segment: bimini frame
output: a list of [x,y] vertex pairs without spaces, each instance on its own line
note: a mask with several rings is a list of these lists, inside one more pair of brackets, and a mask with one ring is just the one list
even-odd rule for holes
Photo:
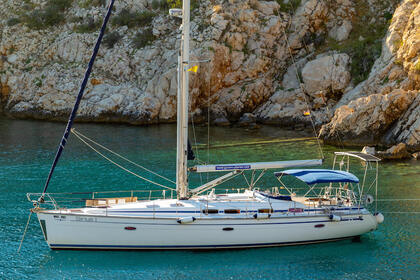
[[375,212],[377,212],[377,200],[378,178],[378,169],[380,159],[372,155],[359,152],[348,151],[350,152],[335,152],[335,153],[332,169],[336,169],[336,165],[338,162],[338,170],[343,170],[349,172],[350,166],[350,157],[356,158],[360,160],[365,163],[365,167],[363,179],[360,185],[360,200],[359,205],[361,202],[362,196],[364,192],[366,183],[367,173],[369,169],[374,169],[375,174],[375,178],[370,184],[366,191],[367,194],[374,185],[375,187]]

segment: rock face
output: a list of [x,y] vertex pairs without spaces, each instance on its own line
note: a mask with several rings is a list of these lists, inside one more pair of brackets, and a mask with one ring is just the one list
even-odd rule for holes
[[393,145],[404,142],[409,150],[420,150],[420,144],[420,21],[420,2],[415,0],[406,0],[401,2],[400,6],[396,9],[382,46],[382,53],[373,66],[367,79],[352,89],[346,92],[335,107],[335,113],[330,122],[322,127],[321,134],[325,141],[335,144],[341,142],[340,138],[344,138],[348,144],[368,144],[381,143],[387,145]]
[[[386,6],[379,0],[335,0],[269,1],[247,0],[212,1],[205,0],[197,2],[192,11],[191,36],[191,62],[200,70],[190,74],[190,109],[196,121],[205,121],[209,111],[212,123],[219,125],[260,122],[295,127],[313,124],[319,128],[323,125],[321,134],[327,142],[338,143],[337,134],[351,144],[379,143],[390,145],[406,143],[409,150],[420,147],[420,100],[418,96],[420,85],[420,3],[416,0],[403,0],[395,11],[392,4],[400,0],[387,0]],[[98,25],[104,16],[105,8],[100,1],[58,1],[68,4],[55,14],[62,17],[58,23],[47,28],[36,26],[25,14],[44,9],[55,1],[34,1],[4,0],[0,12],[0,112],[12,117],[54,120],[65,120],[72,107],[98,32]],[[166,1],[134,0],[117,1],[108,33],[115,35],[101,47],[95,66],[78,114],[78,121],[111,122],[125,122],[137,124],[172,122],[176,121],[176,94],[177,88],[176,69],[180,35],[179,20],[168,16]],[[386,15],[394,14],[383,42],[381,55],[375,62],[366,81],[356,84],[353,76],[358,52],[347,50],[344,46],[361,42],[359,18],[360,10],[370,22],[361,29],[376,28],[380,22],[388,22]]]
[[418,92],[412,91],[407,92],[397,89],[387,95],[375,94],[352,101],[347,105],[342,106],[337,109],[330,123],[323,126],[320,133],[324,139],[328,139],[340,137],[343,142],[350,144],[356,139],[358,144],[370,145],[377,143],[382,135],[381,132],[387,130],[393,122],[401,117],[416,97]]
[[390,145],[398,143],[405,143],[410,150],[420,150],[420,95],[417,91],[417,96],[410,106],[406,111],[391,128],[387,131],[382,140],[382,142]]

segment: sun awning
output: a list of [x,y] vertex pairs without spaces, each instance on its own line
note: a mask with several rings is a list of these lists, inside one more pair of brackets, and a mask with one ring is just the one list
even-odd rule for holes
[[285,175],[289,175],[293,176],[306,183],[310,185],[313,184],[320,183],[343,182],[359,183],[359,179],[354,175],[348,172],[336,170],[322,169],[290,169],[279,172],[274,173],[277,177]]

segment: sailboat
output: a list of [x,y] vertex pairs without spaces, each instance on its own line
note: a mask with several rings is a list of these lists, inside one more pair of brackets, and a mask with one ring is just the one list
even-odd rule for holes
[[[177,147],[176,180],[176,194],[168,198],[162,193],[164,197],[140,199],[132,192],[130,196],[101,197],[99,193],[92,193],[92,197],[84,201],[85,205],[75,208],[64,208],[59,205],[53,194],[46,192],[48,184],[57,161],[67,140],[78,106],[78,100],[66,128],[43,192],[39,194],[27,194],[34,207],[31,211],[37,215],[45,240],[51,249],[131,250],[136,249],[210,249],[264,247],[325,242],[357,237],[365,233],[375,230],[383,220],[383,216],[379,213],[372,214],[367,207],[375,199],[366,193],[373,190],[377,196],[378,178],[377,170],[373,183],[366,187],[366,175],[368,167],[377,167],[379,159],[370,155],[354,152],[336,152],[333,169],[301,169],[323,164],[323,159],[203,165],[187,166],[188,156],[188,71],[191,67],[189,57],[190,0],[183,0],[183,9],[171,9],[169,14],[182,18],[182,40],[178,62]],[[249,183],[247,188],[231,192],[221,192],[216,187],[227,180],[247,171],[253,172],[260,171],[260,176],[255,176]],[[190,188],[188,182],[188,172],[213,172],[223,175],[196,188]],[[277,170],[274,174],[282,186],[269,190],[260,190],[254,185],[267,170]],[[349,171],[350,158],[356,158],[363,161],[366,167],[365,176],[362,182]],[[298,196],[292,187],[285,184],[283,179],[292,177],[307,185],[307,193]],[[114,4],[111,0],[101,31],[102,36]]]

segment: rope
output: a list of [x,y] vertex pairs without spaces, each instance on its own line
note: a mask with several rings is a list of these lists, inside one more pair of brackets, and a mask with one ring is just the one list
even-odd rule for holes
[[130,163],[140,168],[157,176],[161,178],[174,184],[176,184],[174,181],[159,174],[153,171],[126,158],[117,153],[102,145],[89,138],[73,128],[71,131],[71,132],[77,136],[83,137],[85,139],[96,145],[109,152]]
[[[310,140],[314,140],[317,138],[315,137],[300,137],[302,138],[282,139],[267,140],[261,141],[245,142],[233,143],[216,145],[212,145],[211,147],[212,149],[219,148],[233,147],[249,145],[270,144],[274,144],[288,142],[306,141]],[[206,144],[202,144],[195,148],[200,149],[207,149],[208,146]]]
[[105,159],[112,163],[118,167],[131,174],[137,177],[150,183],[167,189],[174,190],[176,189],[174,189],[161,184],[155,182],[139,175],[122,166],[109,158],[96,149],[80,137],[77,133],[73,133],[76,137],[90,148],[101,156]]
[[410,198],[406,199],[377,199],[377,201],[420,201],[420,199],[413,199],[415,198],[411,199]]
[[382,212],[380,213],[389,214],[420,214],[420,212]]
[[32,212],[31,210],[25,227],[24,232],[21,239],[19,247],[17,251],[19,253],[20,253],[21,247],[22,245],[27,231],[31,217],[32,213]]

